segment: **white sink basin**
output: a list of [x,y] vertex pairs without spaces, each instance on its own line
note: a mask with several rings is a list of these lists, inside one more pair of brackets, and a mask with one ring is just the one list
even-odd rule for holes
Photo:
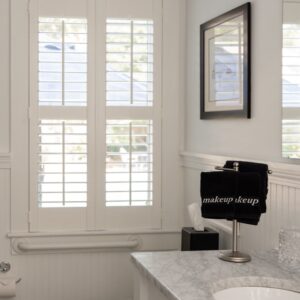
[[230,288],[214,293],[214,299],[217,300],[274,300],[300,300],[300,293],[275,288],[257,287],[239,287],[235,288]]

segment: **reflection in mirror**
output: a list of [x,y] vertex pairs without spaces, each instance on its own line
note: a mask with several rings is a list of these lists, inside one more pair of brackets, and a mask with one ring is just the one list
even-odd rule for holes
[[209,52],[207,52],[208,77],[211,81],[208,92],[207,110],[217,111],[219,106],[224,106],[223,110],[227,108],[232,110],[232,106],[236,109],[242,109],[243,104],[241,95],[243,94],[243,82],[242,78],[243,68],[243,16],[239,16],[235,18],[206,31],[205,37],[207,40],[207,44]]
[[200,118],[205,119],[229,117],[246,117],[250,119],[250,45],[251,4],[247,3],[200,25],[200,105],[201,111]]
[[300,1],[295,0],[291,1],[284,0],[283,5],[283,30],[282,69],[282,156],[285,158],[300,158]]

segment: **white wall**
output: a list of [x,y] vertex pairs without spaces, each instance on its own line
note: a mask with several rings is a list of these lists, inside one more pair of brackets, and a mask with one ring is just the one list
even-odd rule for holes
[[186,105],[186,150],[194,152],[250,158],[260,160],[281,161],[281,40],[282,0],[252,0],[252,116],[251,120],[241,119],[200,120],[199,71],[199,25],[246,2],[242,0],[187,0],[187,23],[186,34],[187,42]]
[[1,39],[0,56],[0,153],[9,153],[9,0],[0,0],[0,35]]

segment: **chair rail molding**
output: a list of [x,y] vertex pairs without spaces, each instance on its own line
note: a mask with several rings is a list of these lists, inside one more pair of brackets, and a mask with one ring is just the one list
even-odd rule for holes
[[9,153],[0,153],[0,169],[10,169],[11,167],[11,154]]
[[234,157],[212,155],[194,152],[181,152],[181,163],[182,167],[204,171],[207,170],[212,170],[216,166],[223,165],[226,160],[248,161],[268,164],[270,170],[272,170],[272,174],[269,176],[270,182],[293,187],[300,188],[300,165],[263,161],[259,161],[251,159]]

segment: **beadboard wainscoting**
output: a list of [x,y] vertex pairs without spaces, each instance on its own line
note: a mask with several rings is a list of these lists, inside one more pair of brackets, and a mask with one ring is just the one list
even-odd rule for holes
[[[17,295],[16,300],[72,300],[128,300],[133,298],[133,279],[130,252],[139,250],[143,251],[159,249],[164,250],[180,249],[180,232],[140,232],[108,233],[100,232],[63,234],[55,233],[44,234],[18,233],[9,234],[10,230],[10,155],[0,155],[0,197],[1,201],[0,218],[0,261],[10,262],[13,269],[5,276],[23,278],[17,287]],[[21,242],[25,247],[25,251],[15,249]],[[128,242],[129,248],[122,248]],[[26,245],[32,248],[26,250]],[[36,246],[41,249],[31,249]],[[108,250],[106,246],[111,246]],[[85,249],[81,249],[82,245]]]
[[[300,165],[264,162],[268,164],[273,173],[269,178],[269,190],[267,204],[267,213],[261,216],[261,220],[258,226],[254,226],[242,224],[240,226],[240,241],[241,249],[248,250],[264,250],[278,247],[279,232],[281,228],[300,228]],[[226,160],[243,160],[254,161],[250,159],[242,159],[235,157],[216,156],[197,153],[184,152],[182,155],[182,164],[184,168],[185,188],[185,197],[186,205],[190,203],[200,201],[200,171],[206,171],[213,170],[215,166],[222,166]],[[206,220],[208,226],[217,227],[221,234],[221,239],[220,243],[222,248],[226,248],[230,247],[231,222],[219,220]],[[185,210],[185,224],[189,223],[187,212]]]

